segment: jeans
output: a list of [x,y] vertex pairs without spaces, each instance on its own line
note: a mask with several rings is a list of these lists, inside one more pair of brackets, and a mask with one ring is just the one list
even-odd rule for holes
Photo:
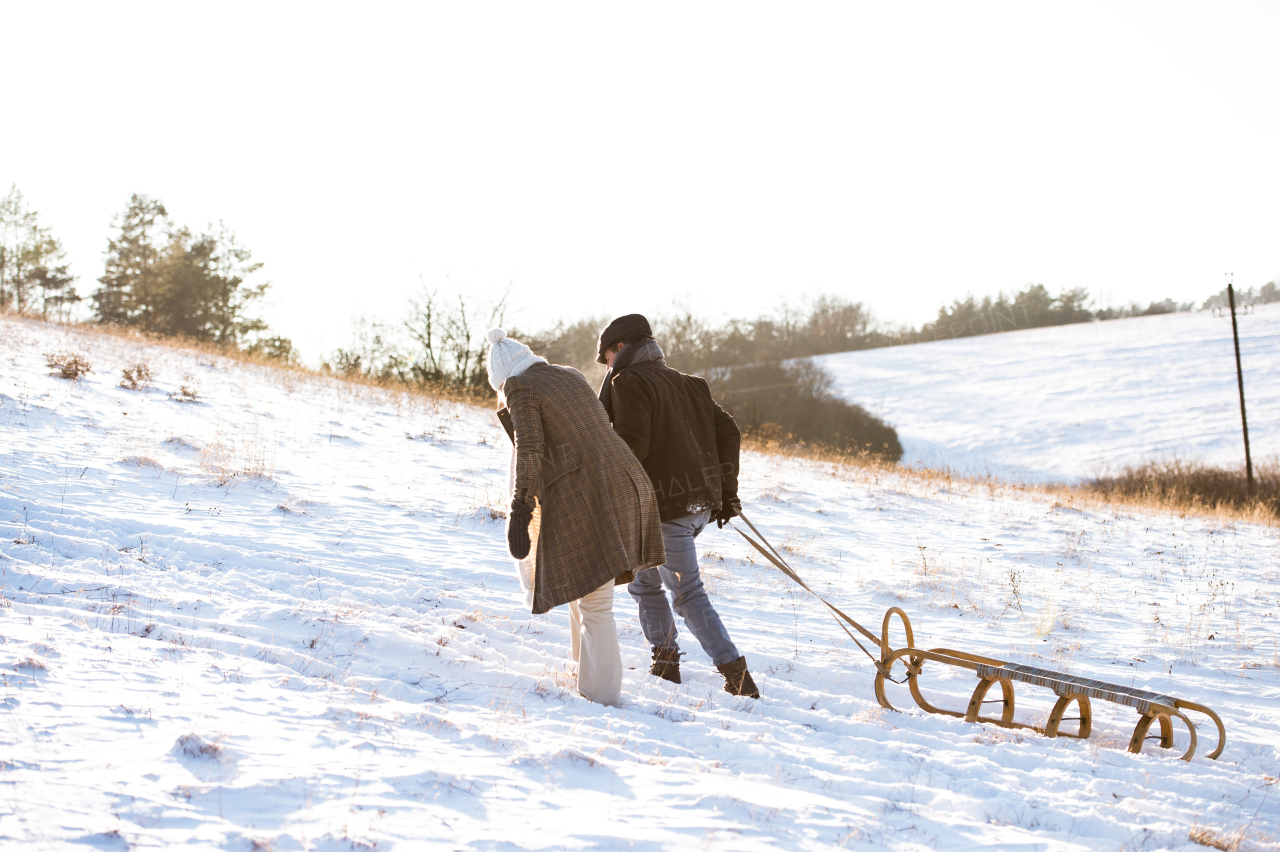
[[710,514],[705,512],[661,524],[667,560],[666,565],[636,572],[636,579],[628,585],[628,590],[639,606],[639,617],[643,633],[652,647],[678,650],[677,632],[670,604],[662,586],[670,590],[674,600],[674,608],[715,665],[720,666],[736,661],[740,655],[709,599],[700,577],[695,540],[710,520]]
[[611,706],[620,705],[622,669],[616,623],[613,612],[614,583],[611,579],[604,585],[580,599],[570,603],[571,654],[578,665],[578,691],[590,701]]

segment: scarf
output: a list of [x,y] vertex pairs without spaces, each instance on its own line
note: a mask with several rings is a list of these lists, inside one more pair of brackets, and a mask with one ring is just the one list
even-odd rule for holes
[[615,376],[634,364],[655,361],[665,367],[664,353],[654,339],[650,339],[624,346],[615,359],[614,364],[606,373],[599,392],[599,398],[612,423],[613,417],[611,393],[613,380]]

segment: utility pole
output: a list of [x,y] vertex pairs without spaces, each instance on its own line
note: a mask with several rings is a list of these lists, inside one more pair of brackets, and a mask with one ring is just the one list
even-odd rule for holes
[[1236,312],[1232,275],[1227,273],[1228,282],[1227,290],[1231,315],[1241,413],[1246,460],[1247,486],[1249,496],[1253,496],[1255,488],[1248,433],[1245,397]]

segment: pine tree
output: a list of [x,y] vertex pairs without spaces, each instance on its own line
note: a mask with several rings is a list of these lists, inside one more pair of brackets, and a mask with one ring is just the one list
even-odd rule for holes
[[135,313],[130,322],[147,330],[166,335],[179,335],[224,345],[238,346],[250,336],[267,330],[266,322],[247,316],[247,308],[254,301],[264,296],[269,284],[265,282],[250,286],[245,280],[263,266],[253,261],[249,250],[237,245],[233,234],[220,222],[207,233],[195,235],[185,227],[171,230],[148,274],[140,277],[133,292]]
[[[71,305],[82,301],[82,297],[74,290],[74,282],[77,277],[70,274],[68,264],[64,263],[56,266],[42,265],[31,268],[28,281],[41,291],[41,315],[47,318],[52,314],[53,318],[63,321],[68,320]],[[62,251],[59,246],[58,253],[60,260]]]
[[172,223],[162,202],[135,193],[123,215],[116,220],[118,233],[110,239],[100,289],[93,294],[98,321],[128,325],[161,335],[182,336],[230,347],[244,348],[286,361],[295,357],[290,342],[284,338],[262,338],[269,326],[262,320],[248,315],[249,305],[265,296],[269,282],[250,284],[247,280],[262,267],[221,222],[211,225],[206,233],[198,234]]
[[134,194],[123,216],[117,219],[118,236],[109,239],[103,276],[98,279],[101,286],[92,296],[97,321],[107,323],[136,324],[137,318],[154,311],[154,305],[149,302],[157,285],[152,279],[152,270],[160,256],[160,247],[157,242],[167,227],[167,212],[163,204],[144,195]]
[[28,207],[21,192],[13,184],[8,195],[0,201],[0,309],[13,309],[20,313],[31,313],[38,300],[41,313],[47,316],[51,306],[57,315],[62,316],[69,305],[80,300],[73,288],[75,277],[70,274],[61,242],[53,237],[50,229],[40,226],[37,213]]

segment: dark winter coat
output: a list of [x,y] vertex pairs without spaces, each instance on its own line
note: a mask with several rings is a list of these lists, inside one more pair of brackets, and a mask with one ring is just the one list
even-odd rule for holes
[[[741,434],[733,418],[713,400],[706,380],[667,367],[656,344],[651,341],[631,345],[654,348],[657,357],[638,358],[606,379],[610,384],[608,396],[614,428],[642,464],[656,492],[661,519],[665,522],[704,512],[717,512],[726,501],[737,497]],[[621,363],[630,346],[623,350],[615,363]]]
[[530,531],[534,561],[532,613],[543,613],[559,605],[581,598],[623,573],[664,564],[665,556],[657,505],[649,479],[631,451],[611,427],[603,408],[581,373],[571,368],[538,363],[519,375],[508,378],[502,387],[514,429],[515,461],[513,496],[537,507]]

